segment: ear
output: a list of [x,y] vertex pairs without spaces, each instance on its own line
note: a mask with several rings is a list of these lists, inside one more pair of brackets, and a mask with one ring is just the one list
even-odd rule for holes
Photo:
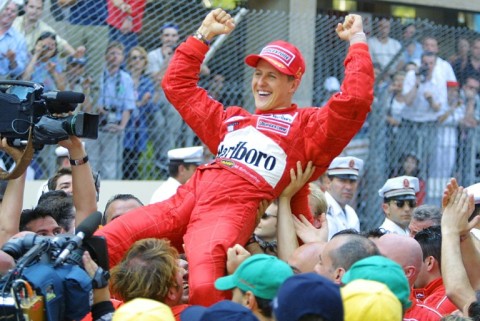
[[340,284],[341,282],[341,280],[346,271],[342,268],[340,267],[335,270],[335,283]]
[[288,90],[292,93],[295,93],[298,88],[300,84],[300,80],[298,79],[294,79],[291,83],[290,90]]
[[182,173],[185,172],[186,168],[183,164],[180,164],[178,167],[178,173]]
[[382,208],[384,213],[386,217],[388,217],[389,211],[389,207],[388,203],[382,203]]
[[428,271],[430,272],[431,271],[436,267],[434,266],[439,264],[433,256],[429,256],[425,259],[424,263],[425,262],[427,270]]
[[167,299],[170,301],[174,302],[178,302],[178,295],[182,295],[181,294],[181,291],[180,294],[179,294],[178,287],[173,286],[169,288],[166,298]]
[[257,304],[255,295],[250,291],[247,291],[243,297],[243,305],[249,309],[253,311],[254,309],[258,308],[258,304]]
[[416,274],[416,268],[413,266],[406,266],[404,269],[405,274],[408,280],[412,279]]

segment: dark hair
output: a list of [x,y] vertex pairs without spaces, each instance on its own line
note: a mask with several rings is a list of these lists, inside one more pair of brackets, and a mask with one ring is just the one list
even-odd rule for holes
[[335,238],[336,236],[345,235],[360,235],[360,233],[356,230],[352,228],[347,229],[341,230],[333,235],[332,238]]
[[384,228],[379,228],[372,229],[361,233],[361,235],[367,238],[379,238],[384,235],[388,233]]
[[464,84],[465,84],[467,79],[470,78],[476,80],[478,82],[480,82],[480,72],[476,70],[472,69],[472,70],[467,71],[465,78]]
[[413,173],[409,174],[408,175],[413,176],[419,178],[420,166],[420,159],[415,153],[411,152],[409,153],[405,153],[400,157],[399,161],[399,165],[398,174],[397,174],[393,176],[398,176],[407,175],[403,167],[403,165],[408,158],[412,158],[416,161],[417,165],[416,168]]
[[36,42],[49,38],[54,39],[55,41],[56,37],[56,34],[52,32],[46,31],[42,33],[41,33],[39,37],[37,38]]
[[170,161],[168,167],[169,171],[169,175],[172,177],[176,177],[178,175],[179,171],[179,166],[182,165],[188,170],[192,165],[197,166],[196,164],[180,162],[178,161],[173,161],[175,162]]
[[20,217],[19,231],[29,231],[29,230],[26,226],[31,222],[35,220],[40,218],[51,217],[53,218],[53,216],[47,212],[39,211],[37,207],[32,209],[26,209],[22,210]]
[[56,48],[54,53],[53,56],[56,56],[58,53],[58,43],[56,38],[56,34],[52,32],[46,31],[42,33],[41,33],[39,37],[36,40],[35,44],[36,44],[40,41],[46,39],[53,39],[55,42]]
[[437,57],[437,54],[433,53],[435,52],[428,51],[424,51],[421,56],[421,59],[423,59],[423,57]]
[[271,318],[272,316],[272,301],[271,299],[267,299],[256,297],[255,296],[257,304],[261,314],[266,317]]
[[345,242],[335,250],[330,252],[329,254],[332,262],[332,266],[335,268],[341,267],[346,270],[350,269],[351,266],[358,261],[364,258],[376,255],[381,255],[376,245],[372,241],[365,237],[361,235],[350,234],[348,235],[339,236],[346,238]]
[[440,267],[441,261],[441,226],[432,226],[418,232],[415,236],[415,240],[419,243],[422,249],[423,255],[423,261],[429,256],[435,257]]
[[106,213],[111,204],[112,203],[117,200],[121,200],[125,201],[130,200],[132,199],[136,201],[141,205],[143,206],[144,205],[140,199],[139,199],[135,196],[131,194],[116,194],[109,199],[106,204],[102,218],[102,225],[106,225]]
[[48,213],[57,223],[61,227],[66,231],[69,231],[72,227],[74,223],[75,217],[75,211],[73,201],[73,197],[62,190],[55,191],[50,191],[46,193],[42,194],[35,209],[41,213]]
[[72,172],[71,168],[67,168],[65,167],[57,170],[57,171],[54,175],[54,176],[49,179],[47,185],[49,191],[55,191],[58,179],[63,176],[68,175],[72,176]]
[[468,316],[474,321],[480,321],[480,302],[478,301],[473,301],[468,308]]
[[173,22],[166,22],[160,29],[161,32],[163,32],[163,30],[168,28],[172,28],[178,31],[180,30],[179,25]]
[[[273,317],[272,316],[272,299],[265,299],[254,295],[259,309],[261,314],[266,317],[269,318]],[[241,290],[243,289],[238,288],[244,296],[246,293],[246,291]]]
[[415,27],[416,28],[415,24],[413,23],[408,23],[402,26],[402,30],[403,32],[408,28],[411,26]]

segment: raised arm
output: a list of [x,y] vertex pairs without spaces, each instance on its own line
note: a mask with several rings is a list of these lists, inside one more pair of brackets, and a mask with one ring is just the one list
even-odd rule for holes
[[[468,218],[471,213],[474,206],[473,201],[473,197],[468,195],[452,178],[452,181],[446,189],[442,203],[445,207],[443,212],[441,225],[442,229],[442,258],[441,267],[442,275],[447,295],[454,304],[460,309],[466,311],[471,302],[476,301],[475,292],[468,278],[466,269],[462,259],[467,255],[476,255],[472,252],[465,253],[464,249],[476,250],[472,243],[472,236],[470,236],[470,230],[480,221],[480,217],[476,217],[469,223]],[[465,246],[460,244],[465,242]]]
[[316,170],[313,177],[317,178],[327,169],[333,158],[339,155],[363,125],[373,102],[373,91],[374,79],[373,66],[363,28],[362,18],[358,15],[348,15],[343,24],[339,23],[335,29],[340,39],[348,41],[350,45],[344,62],[345,73],[340,92],[333,95],[323,108],[315,108],[306,120],[307,124],[304,129],[306,139],[304,143],[307,152],[306,159],[313,160]]
[[76,210],[75,225],[77,226],[89,215],[97,211],[96,194],[92,171],[88,160],[86,152],[80,139],[75,136],[70,136],[69,139],[59,142],[60,145],[68,149],[70,160],[77,164],[72,164],[72,193],[74,206]]
[[224,107],[221,103],[211,98],[206,91],[198,87],[199,76],[202,62],[209,48],[208,44],[216,35],[227,34],[233,31],[235,27],[232,17],[227,13],[221,9],[215,9],[206,16],[201,25],[193,37],[189,37],[186,42],[182,43],[176,50],[165,74],[162,81],[162,86],[166,97],[181,115],[186,122],[203,142],[208,142],[208,147],[213,154],[217,154],[217,149],[220,142],[220,125],[223,121],[225,116]]
[[277,229],[277,252],[280,259],[287,261],[294,251],[299,245],[295,229],[293,217],[290,203],[292,198],[307,182],[311,177],[315,169],[310,161],[304,171],[300,162],[297,162],[297,169],[290,169],[291,183],[284,189],[279,198]]
[[[26,175],[26,170],[19,178],[9,180],[5,192],[0,210],[0,247],[14,235],[19,232],[20,216],[22,210]],[[4,150],[8,154],[13,158],[17,164],[22,156],[22,151],[8,145],[5,137],[2,140],[0,149]]]

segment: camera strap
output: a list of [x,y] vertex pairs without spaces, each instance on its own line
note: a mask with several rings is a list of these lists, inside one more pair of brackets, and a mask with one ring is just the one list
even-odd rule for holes
[[[32,132],[34,131],[32,125],[29,130],[29,134],[27,143],[19,160],[14,159],[16,163],[14,169],[10,172],[4,170],[0,168],[0,179],[4,180],[15,179],[21,176],[26,170],[33,158],[34,152]],[[8,149],[9,148],[5,148],[5,149],[8,154]],[[8,147],[13,148],[15,147]]]

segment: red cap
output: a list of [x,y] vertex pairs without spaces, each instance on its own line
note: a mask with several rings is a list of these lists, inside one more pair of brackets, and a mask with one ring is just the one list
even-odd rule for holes
[[259,55],[252,54],[247,56],[245,59],[246,64],[255,68],[260,58],[263,59],[270,63],[275,68],[279,71],[284,74],[293,76],[297,79],[301,79],[305,71],[305,63],[302,55],[297,47],[285,41],[279,40],[267,44],[262,50]]
[[459,83],[455,81],[447,81],[447,87],[459,87]]

